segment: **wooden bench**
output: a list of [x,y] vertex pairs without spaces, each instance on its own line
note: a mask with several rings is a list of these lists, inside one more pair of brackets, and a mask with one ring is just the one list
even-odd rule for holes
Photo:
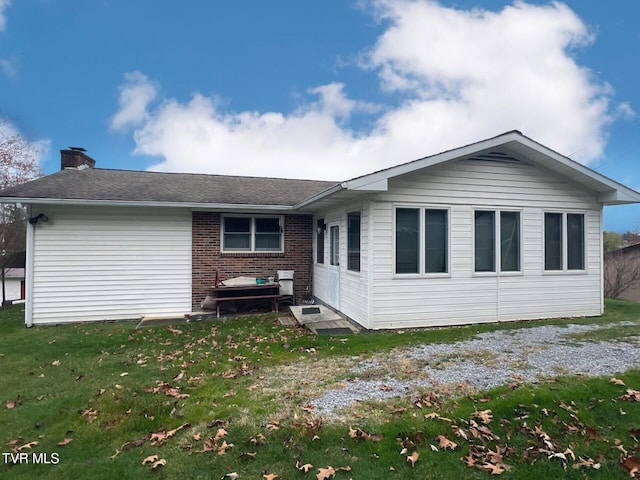
[[220,316],[220,306],[222,302],[227,301],[236,301],[255,300],[259,300],[270,299],[272,307],[272,311],[278,313],[278,301],[284,296],[278,293],[279,294],[252,295],[238,296],[226,296],[212,297],[211,300],[216,302],[216,310],[217,318],[221,317]]

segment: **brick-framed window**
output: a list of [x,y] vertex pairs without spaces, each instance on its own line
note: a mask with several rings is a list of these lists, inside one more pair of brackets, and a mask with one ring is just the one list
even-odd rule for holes
[[221,230],[221,252],[284,252],[284,240],[283,217],[279,216],[259,215],[260,216],[238,215],[222,215]]

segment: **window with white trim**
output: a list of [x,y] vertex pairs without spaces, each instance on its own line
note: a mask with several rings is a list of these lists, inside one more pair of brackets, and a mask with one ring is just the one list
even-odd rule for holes
[[398,207],[395,211],[395,274],[427,274],[448,273],[449,267],[448,256],[449,230],[448,209],[443,209]]
[[578,271],[585,270],[585,215],[575,213],[545,212],[544,217],[544,265],[545,271]]
[[521,253],[520,211],[484,210],[475,210],[474,215],[474,272],[521,272]]
[[347,269],[351,271],[359,272],[361,267],[361,213],[359,212],[348,212],[347,231]]
[[283,252],[283,239],[282,216],[223,216],[222,221],[222,252]]

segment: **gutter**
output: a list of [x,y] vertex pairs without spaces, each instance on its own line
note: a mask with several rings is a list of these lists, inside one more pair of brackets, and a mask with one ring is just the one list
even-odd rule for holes
[[47,198],[30,198],[8,197],[0,197],[0,203],[21,203],[35,205],[57,205],[80,206],[106,206],[129,207],[160,207],[183,208],[210,210],[249,210],[290,211],[295,209],[295,206],[285,205],[269,205],[235,204],[199,203],[173,202],[139,201],[131,200],[95,200]]
[[[28,222],[26,222],[27,226],[26,237],[26,249],[25,272],[25,325],[28,329],[33,326],[33,288],[34,284],[33,280],[34,276],[34,259],[35,237],[35,225]],[[29,206],[29,212],[31,212],[31,208]]]

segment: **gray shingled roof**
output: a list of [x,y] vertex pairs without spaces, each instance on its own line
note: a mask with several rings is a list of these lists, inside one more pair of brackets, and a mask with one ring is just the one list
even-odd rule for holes
[[271,178],[152,172],[85,168],[84,170],[68,169],[16,186],[0,191],[0,198],[43,199],[160,202],[195,204],[256,205],[293,206],[336,185],[336,182]]

